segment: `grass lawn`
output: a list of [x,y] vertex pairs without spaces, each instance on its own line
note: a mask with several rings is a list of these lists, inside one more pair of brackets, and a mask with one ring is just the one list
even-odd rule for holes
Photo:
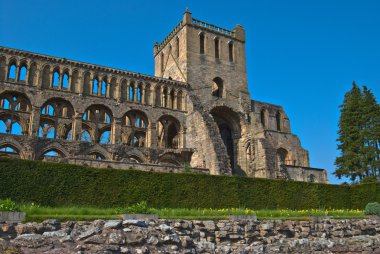
[[19,209],[27,214],[27,221],[39,221],[56,218],[62,220],[83,220],[106,219],[121,219],[121,214],[126,213],[141,213],[158,214],[160,218],[167,219],[228,219],[230,215],[242,215],[257,216],[258,219],[279,219],[306,220],[316,216],[329,216],[333,218],[339,219],[362,218],[366,217],[363,210],[312,209],[304,210],[290,210],[286,209],[274,210],[256,210],[244,208],[209,209],[187,209],[179,208],[175,209],[169,208],[158,209],[152,208],[147,208],[144,204],[125,208],[105,208],[83,207],[42,207],[30,204],[19,205]]

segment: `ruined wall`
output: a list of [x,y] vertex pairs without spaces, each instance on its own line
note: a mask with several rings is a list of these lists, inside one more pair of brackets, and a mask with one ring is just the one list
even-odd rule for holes
[[269,253],[380,253],[380,222],[375,219],[360,219],[344,220],[324,219],[315,221],[267,220],[260,221],[238,220],[224,220],[212,221],[190,220],[117,220],[106,221],[100,220],[84,222],[69,221],[61,223],[56,220],[47,220],[42,223],[15,224],[0,224],[0,251],[13,250],[20,250],[26,253],[129,253]]
[[190,162],[192,150],[186,148],[186,110],[187,104],[185,83],[104,67],[1,47],[0,52],[0,110],[0,121],[4,133],[0,134],[0,152],[15,154],[24,159],[41,159],[45,156],[57,156],[63,158],[74,158],[115,161],[128,163],[140,163],[179,166]]

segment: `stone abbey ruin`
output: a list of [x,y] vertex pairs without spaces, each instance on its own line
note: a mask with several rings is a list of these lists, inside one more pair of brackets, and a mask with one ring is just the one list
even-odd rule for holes
[[42,160],[92,166],[104,168],[133,169],[164,172],[194,171],[214,175],[239,175],[264,178],[279,178],[298,181],[327,182],[326,170],[310,168],[308,151],[302,148],[298,137],[291,132],[289,119],[281,106],[251,100],[247,84],[244,29],[238,25],[231,31],[193,18],[190,12],[185,11],[183,18],[162,42],[154,45],[155,76],[148,75],[3,47],[0,47],[0,150],[2,156],[15,157],[32,160]]

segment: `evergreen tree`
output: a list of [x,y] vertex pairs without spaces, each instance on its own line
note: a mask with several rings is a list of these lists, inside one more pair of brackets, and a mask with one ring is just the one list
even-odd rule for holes
[[335,165],[338,167],[334,173],[338,178],[347,177],[354,181],[358,178],[361,181],[371,178],[378,179],[380,176],[380,105],[376,103],[376,98],[368,88],[364,86],[362,91],[354,81],[351,90],[346,93],[343,103],[340,107],[341,116],[339,120],[338,143],[338,148],[341,152],[340,156],[336,158]]
[[371,177],[376,178],[380,176],[380,148],[379,144],[380,140],[380,105],[376,103],[376,99],[372,92],[365,86],[363,86],[363,120],[365,124],[362,132],[362,136],[364,143],[364,159],[363,163],[365,168],[366,177]]
[[340,156],[336,158],[335,165],[338,167],[334,173],[339,179],[343,176],[348,178],[352,181],[355,181],[357,177],[362,178],[363,169],[361,153],[362,153],[362,141],[361,130],[363,125],[362,108],[362,93],[359,87],[358,87],[354,81],[352,87],[345,95],[343,103],[340,107],[341,115],[339,121],[338,140],[338,148],[341,152]]

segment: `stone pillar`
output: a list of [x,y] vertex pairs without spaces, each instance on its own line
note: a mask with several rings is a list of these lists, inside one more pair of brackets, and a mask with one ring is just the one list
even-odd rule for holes
[[186,148],[186,129],[183,127],[182,127],[179,132],[179,139],[178,137],[179,141],[178,148]]
[[41,108],[40,107],[32,106],[32,113],[30,117],[29,130],[29,136],[36,137],[38,137],[39,126],[40,124]]
[[59,75],[59,83],[58,87],[61,91],[62,90],[63,80],[63,73],[61,69],[60,68]]
[[106,79],[106,92],[105,97],[110,98],[111,97],[110,93],[110,89],[111,85],[109,81],[109,80]]
[[124,101],[129,101],[130,100],[129,96],[130,98],[130,88],[131,80],[128,80],[126,83],[126,94],[125,92],[126,96],[126,100]]
[[37,63],[36,70],[33,82],[39,90],[40,88],[41,90],[42,84],[42,71],[43,71],[39,65]]
[[19,82],[20,69],[20,65],[16,65],[16,70],[15,81],[18,82]]
[[68,75],[68,85],[67,90],[70,91],[71,91],[72,83],[72,74],[68,74],[70,73],[66,74]]
[[171,101],[169,89],[167,89],[166,92],[166,108],[170,108],[170,101]]
[[155,107],[156,105],[156,94],[155,92],[157,84],[151,84],[151,88],[150,86],[151,91],[150,102],[152,107]]
[[77,93],[78,92],[80,96],[83,95],[84,85],[84,80],[83,73],[82,71],[78,71],[78,77],[77,81],[78,83],[76,85],[77,89]]
[[153,148],[157,147],[157,138],[156,123],[150,123],[147,134],[148,134],[147,147],[149,147]]
[[177,98],[178,94],[177,90],[174,90],[174,94],[173,105],[172,106],[174,107],[171,107],[175,110],[177,110]]
[[122,142],[122,118],[114,118],[114,120],[112,126],[112,133],[111,144],[121,144]]
[[29,60],[26,64],[26,69],[25,84],[28,85],[29,85],[29,76],[31,64]]
[[116,99],[119,102],[121,102],[121,91],[122,91],[121,87],[121,83],[119,79],[117,79],[115,83]]
[[133,102],[137,102],[137,92],[138,88],[137,90],[138,84],[138,82],[135,82],[133,86]]
[[165,100],[164,92],[164,88],[165,87],[161,86],[161,89],[160,98],[161,96],[160,101],[161,102],[160,105],[162,107],[166,106],[165,105],[165,103],[164,98]]
[[145,85],[143,82],[141,85],[141,104],[145,104]]
[[82,126],[82,121],[83,113],[75,113],[74,118],[73,116],[72,133],[72,140],[75,141],[79,141],[81,140]]

